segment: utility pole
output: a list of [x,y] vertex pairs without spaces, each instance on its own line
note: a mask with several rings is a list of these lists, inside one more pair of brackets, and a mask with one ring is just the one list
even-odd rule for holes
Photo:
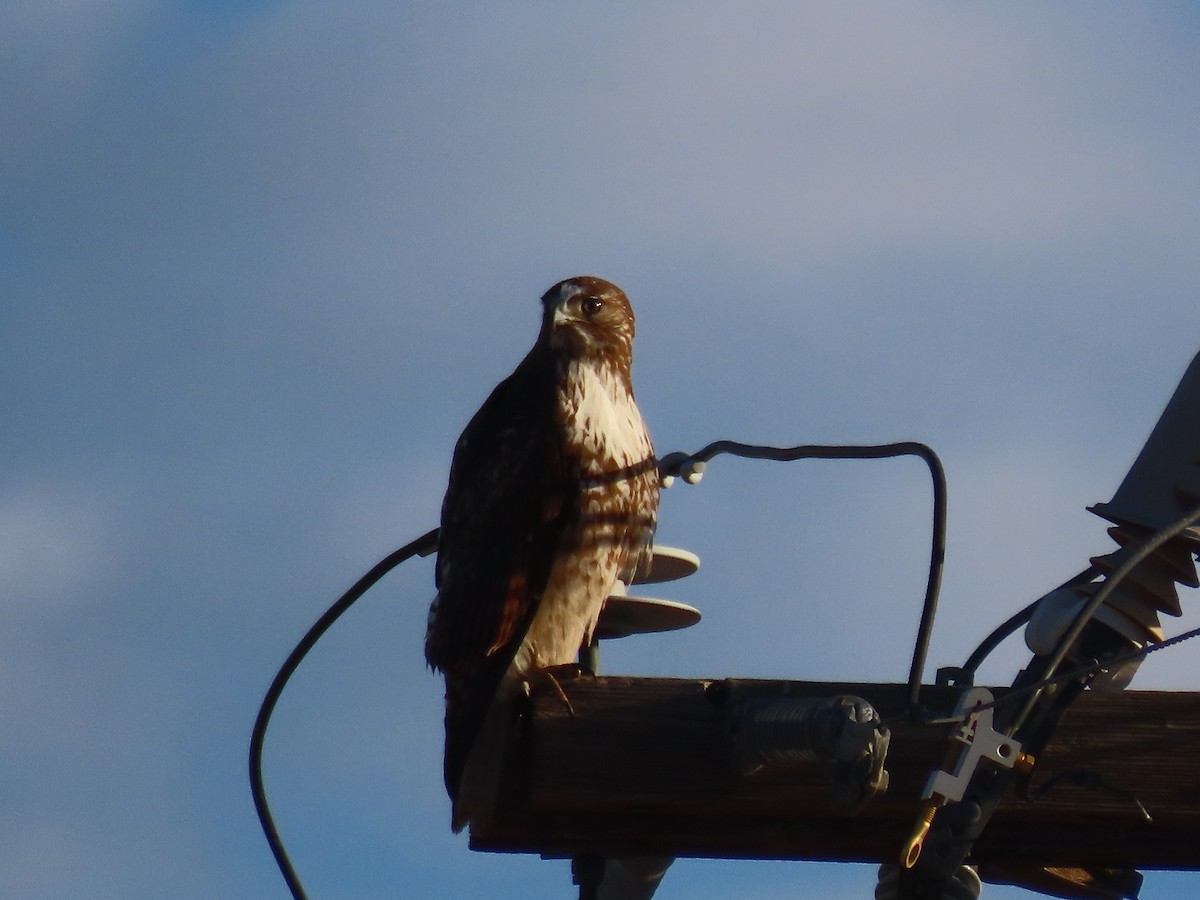
[[[998,629],[1006,634],[1023,625],[1033,657],[1008,688],[973,685],[975,666],[994,644],[987,640],[962,668],[942,670],[937,686],[918,684],[936,596],[939,547],[936,527],[929,590],[909,685],[556,676],[552,690],[534,688],[527,708],[514,718],[491,814],[472,821],[471,844],[476,849],[571,857],[595,897],[597,861],[701,856],[881,862],[880,895],[902,900],[977,895],[979,879],[1017,884],[1063,897],[1136,898],[1142,868],[1200,869],[1200,693],[1124,692],[1142,657],[1165,639],[1158,615],[1182,613],[1176,585],[1200,586],[1195,566],[1200,542],[1200,364],[1197,355],[1113,500],[1090,508],[1108,521],[1117,550],[1091,559],[1089,568]],[[696,483],[712,455],[735,450],[771,459],[811,458],[817,448],[772,449],[717,441],[695,456],[673,454],[659,462],[664,475]],[[945,514],[940,464],[930,461],[938,507]],[[631,610],[638,614],[638,598],[621,598]]]
[[[476,850],[537,853],[550,857],[627,857],[688,856],[898,863],[918,809],[932,760],[941,759],[948,726],[915,725],[907,720],[905,685],[767,681],[592,677],[586,675],[535,691],[527,717],[514,727],[496,807],[490,821],[472,826],[471,845]],[[1200,693],[1129,692],[1111,696],[1084,694],[1066,711],[1051,741],[1016,791],[1005,798],[970,856],[984,877],[1018,883],[1019,868],[1060,867],[1200,868]],[[850,815],[831,809],[831,779],[826,766],[817,762],[740,773],[731,728],[741,704],[771,698],[801,700],[856,695],[872,705],[891,732],[887,790]],[[957,689],[929,686],[921,694],[926,705],[953,707]]]

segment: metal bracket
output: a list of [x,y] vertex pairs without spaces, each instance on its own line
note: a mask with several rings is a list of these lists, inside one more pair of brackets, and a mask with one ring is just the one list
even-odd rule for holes
[[731,720],[731,761],[737,770],[748,775],[759,769],[821,764],[830,782],[830,806],[836,813],[852,815],[864,808],[877,794],[886,791],[889,777],[884,767],[891,734],[872,705],[857,696],[839,695],[834,697],[801,699],[784,697],[760,698],[741,702],[733,712]]
[[937,770],[930,776],[922,795],[924,799],[938,798],[943,802],[961,800],[981,761],[987,760],[1003,768],[1012,768],[1023,756],[1021,743],[996,731],[993,726],[993,712],[994,696],[987,688],[973,687],[965,692],[956,708],[956,713],[965,717],[950,737],[952,741],[962,745],[951,771]]
[[961,695],[955,711],[964,720],[951,732],[947,760],[948,766],[931,774],[922,795],[924,799],[914,830],[901,855],[901,863],[908,870],[916,864],[937,812],[943,805],[962,800],[980,765],[985,760],[999,768],[1027,770],[1033,766],[1033,757],[1023,752],[1020,742],[995,730],[993,723],[994,696],[987,688],[971,687]]

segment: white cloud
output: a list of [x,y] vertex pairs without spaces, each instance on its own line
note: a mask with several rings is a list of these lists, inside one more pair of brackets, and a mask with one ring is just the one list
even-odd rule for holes
[[0,107],[0,145],[10,161],[47,150],[63,137],[62,130],[96,98],[97,91],[104,87],[114,67],[122,66],[136,46],[136,36],[144,28],[156,4],[151,0],[10,0],[0,6],[0,82],[3,86],[4,102]]
[[63,484],[51,486],[27,484],[0,495],[0,583],[4,584],[8,601],[28,610],[41,608],[50,609],[88,600],[86,588],[113,571],[119,562],[111,550],[112,513],[105,503],[86,489]]
[[[0,7],[0,188],[6,200],[0,260],[16,289],[3,311],[0,382],[14,398],[13,448],[28,476],[0,496],[0,577],[28,631],[14,631],[5,703],[36,742],[14,743],[5,764],[36,788],[52,745],[78,785],[80,829],[39,818],[35,801],[13,813],[45,858],[163,858],[163,871],[191,871],[193,850],[175,846],[181,796],[194,845],[216,847],[195,895],[282,890],[251,821],[242,760],[256,692],[314,615],[378,556],[433,524],[454,438],[475,406],[530,346],[539,292],[560,276],[594,270],[627,286],[640,312],[638,388],[663,451],[719,437],[777,441],[925,438],[943,453],[951,479],[950,561],[931,663],[958,662],[984,628],[1106,547],[1102,524],[1081,507],[1109,495],[1195,347],[1197,92],[1193,14],[1116,5],[870,8],[778,4],[639,7],[264,4],[242,19],[220,4],[15,2]],[[805,677],[903,675],[923,581],[928,522],[925,473],[905,467],[748,471],[731,462],[664,499],[664,536],[706,557],[700,576],[659,592],[705,608],[698,629],[612,648],[613,668]],[[427,560],[377,588],[305,665],[279,722],[276,777],[314,778],[309,751],[330,765],[333,789],[292,796],[308,823],[323,819],[343,778],[361,791],[343,821],[362,830],[371,870],[312,838],[312,882],[370,893],[420,871],[449,897],[487,876],[504,896],[529,896],[517,875],[561,896],[566,867],[472,854],[445,833],[436,752],[440,686],[419,657],[430,583]],[[747,896],[774,896],[822,868],[739,864],[730,880]],[[671,872],[661,896],[711,896],[713,862]],[[1187,686],[1189,646],[1146,663]],[[401,848],[386,817],[423,783]],[[32,897],[87,892],[42,871]],[[98,472],[109,497],[56,473]],[[110,761],[136,744],[142,753],[114,778]],[[372,776],[396,768],[372,811]],[[170,776],[129,794],[147,768]],[[1014,653],[991,669],[1001,681],[1018,661]],[[870,892],[871,875],[852,874],[855,893]]]

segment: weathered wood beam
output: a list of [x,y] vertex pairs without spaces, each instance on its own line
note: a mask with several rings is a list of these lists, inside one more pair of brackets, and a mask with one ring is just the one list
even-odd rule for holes
[[[605,856],[665,855],[860,861],[894,861],[911,830],[926,778],[945,756],[945,727],[915,726],[906,721],[904,685],[771,681],[580,677],[539,685],[509,744],[496,812],[490,822],[472,824],[471,844],[475,849],[563,856],[590,854]],[[972,861],[1066,866],[1095,864],[1147,868],[1200,868],[1200,693],[1128,692],[1114,696],[1084,694],[1068,711],[1026,785],[1036,802],[1010,795],[1000,807],[975,849]],[[742,699],[759,696],[828,697],[849,693],[870,701],[891,729],[890,788],[854,818],[830,812],[828,784],[819,766],[739,775],[729,761],[729,710]],[[928,687],[921,696],[926,707],[951,709],[957,693],[951,689]],[[1154,818],[1147,823],[1138,803]]]

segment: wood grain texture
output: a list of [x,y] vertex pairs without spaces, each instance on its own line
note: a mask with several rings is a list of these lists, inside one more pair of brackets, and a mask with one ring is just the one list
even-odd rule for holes
[[[914,725],[905,719],[905,685],[769,681],[578,677],[536,689],[525,717],[513,728],[494,817],[472,828],[472,846],[481,850],[535,852],[545,855],[662,855],[870,861],[894,860],[910,831],[925,782],[946,751],[946,728]],[[1128,692],[1115,696],[1083,695],[1067,712],[1027,783],[1035,803],[1011,795],[1002,803],[975,851],[971,861],[1176,868],[1200,868],[1200,693]],[[819,765],[738,775],[729,761],[729,711],[742,699],[759,696],[830,697],[847,692],[870,701],[891,729],[889,790],[852,818],[830,810],[828,783]],[[921,695],[926,707],[951,708],[957,692],[929,686]],[[1146,823],[1137,801],[1154,817]]]

